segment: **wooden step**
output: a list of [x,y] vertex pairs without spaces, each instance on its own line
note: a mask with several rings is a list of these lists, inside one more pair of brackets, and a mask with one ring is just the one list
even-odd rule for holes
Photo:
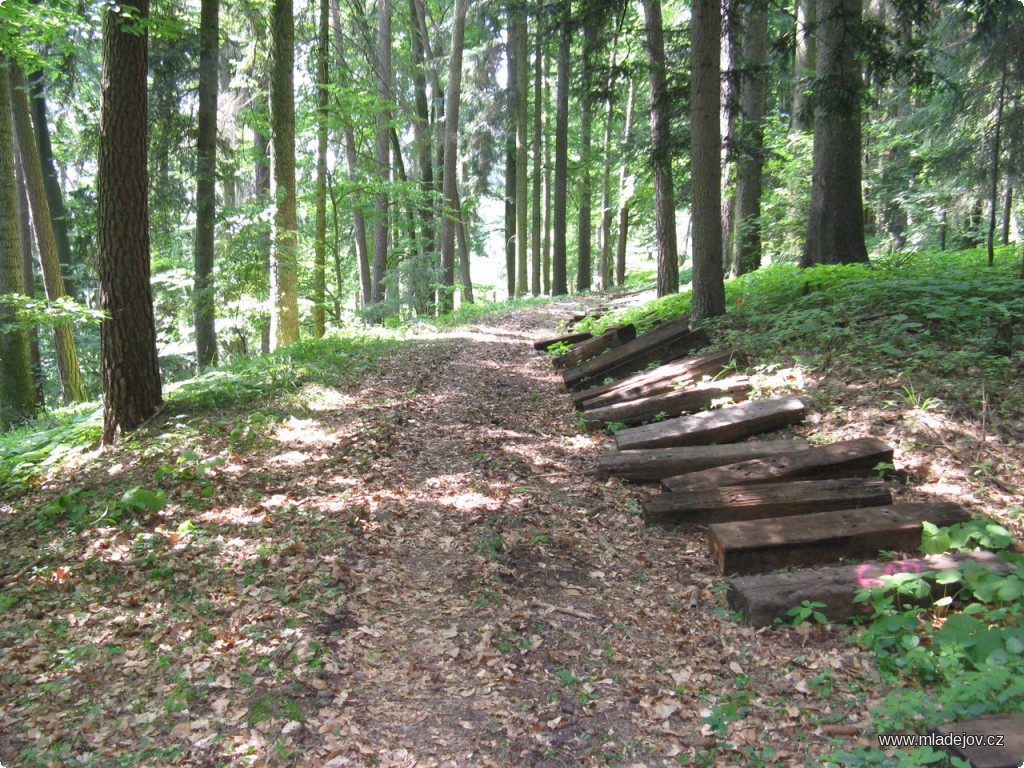
[[803,420],[807,409],[796,396],[788,395],[775,398],[752,401],[729,407],[681,417],[658,423],[621,430],[615,434],[618,450],[630,450],[731,442],[798,423]]
[[577,365],[636,338],[637,334],[635,326],[631,324],[616,326],[596,336],[578,343],[569,351],[553,359],[552,364],[557,370]]
[[916,551],[921,542],[921,522],[927,521],[941,527],[965,521],[971,516],[957,504],[937,502],[892,504],[788,517],[712,524],[708,529],[711,552],[723,574],[746,574],[763,573],[778,569],[832,563],[842,559],[868,559],[876,556],[879,551]]
[[[982,567],[998,573],[1011,573],[1015,567],[991,552],[980,551],[961,554],[947,554],[887,562],[872,561],[854,565],[847,565],[736,577],[729,580],[727,597],[730,608],[743,615],[744,622],[755,627],[771,625],[776,619],[786,620],[788,610],[806,601],[823,604],[817,609],[833,623],[848,623],[851,619],[871,614],[870,606],[865,603],[855,603],[854,599],[860,589],[881,586],[893,575],[904,573],[925,573],[943,570]],[[944,585],[933,584],[932,595],[923,599],[925,605],[944,595]]]
[[[973,768],[1020,768],[1024,763],[1024,713],[989,715],[930,728],[928,733],[953,743],[947,746],[936,743],[935,747],[944,749],[952,755],[968,761]],[[973,737],[969,746],[963,734]],[[979,745],[976,741],[992,741]]]
[[598,458],[597,473],[601,477],[617,476],[632,482],[660,482],[663,478],[757,458],[809,449],[809,443],[801,438],[789,440],[757,441],[721,445],[652,449],[609,452],[603,454]]
[[737,354],[731,350],[675,360],[648,371],[643,371],[618,381],[580,391],[573,395],[574,406],[583,410],[611,405],[671,391],[696,381],[702,377],[717,375]]
[[731,398],[736,401],[744,400],[751,389],[750,379],[746,375],[718,381],[701,383],[685,389],[584,411],[581,415],[587,428],[602,428],[610,424],[634,425],[660,418],[667,418],[695,412],[707,407],[714,401],[724,398]]
[[682,493],[664,493],[646,498],[642,503],[645,522],[649,525],[705,526],[709,524],[807,515],[826,511],[870,507],[891,503],[892,498],[884,482],[876,478],[839,479],[722,487]]
[[709,340],[706,332],[690,330],[688,318],[681,318],[651,330],[624,344],[599,356],[563,371],[563,379],[567,388],[572,389],[594,386],[607,377],[622,378],[643,369],[652,363],[666,362],[707,344]]
[[555,345],[563,343],[573,345],[586,340],[592,338],[592,334],[588,332],[579,332],[538,340],[533,345],[535,350],[540,351],[546,351]]
[[868,437],[815,447],[788,455],[780,455],[750,460],[696,472],[664,478],[663,485],[669,491],[680,492],[727,485],[741,485],[784,481],[802,478],[829,478],[862,476],[872,473],[880,463],[891,464],[893,457],[893,449],[878,439]]

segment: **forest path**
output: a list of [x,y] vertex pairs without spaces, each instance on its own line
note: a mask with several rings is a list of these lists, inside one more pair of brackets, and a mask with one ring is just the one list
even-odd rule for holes
[[638,500],[650,489],[595,478],[596,458],[612,444],[607,434],[581,431],[559,376],[530,342],[553,334],[568,302],[510,312],[449,333],[409,338],[353,385],[319,386],[260,405],[187,412],[168,416],[153,435],[96,458],[81,471],[60,474],[10,511],[28,511],[78,487],[103,499],[134,486],[166,490],[169,504],[128,530],[109,523],[65,534],[32,527],[33,514],[10,514],[4,522],[9,562],[34,576],[5,583],[0,642],[0,762],[11,765],[235,766],[702,766],[812,766],[835,744],[848,744],[866,722],[875,696],[864,683],[871,668],[841,630],[819,626],[756,631],[730,619],[704,535],[644,528]]
[[[772,744],[775,765],[804,764],[801,715],[832,706],[828,698],[780,713],[766,702],[796,685],[801,699],[817,697],[792,659],[828,673],[848,665],[838,636],[819,632],[815,649],[807,649],[808,634],[787,633],[777,642],[731,621],[715,588],[719,583],[702,534],[671,534],[642,526],[637,488],[593,477],[596,456],[612,444],[604,434],[580,432],[559,375],[530,342],[551,333],[568,310],[557,304],[509,314],[397,353],[381,378],[360,390],[359,438],[337,454],[360,467],[349,477],[343,515],[357,515],[352,534],[335,562],[348,588],[333,617],[336,676],[327,677],[335,701],[321,711],[322,754],[337,765],[360,764],[351,752],[395,765],[678,765],[680,756],[718,753],[719,737],[728,734],[737,765],[749,765],[750,751]],[[734,731],[712,732],[705,721],[716,706],[743,710]],[[338,412],[335,435],[351,427],[350,412]],[[766,686],[763,697],[746,692],[753,679]],[[724,753],[713,764],[729,765]]]

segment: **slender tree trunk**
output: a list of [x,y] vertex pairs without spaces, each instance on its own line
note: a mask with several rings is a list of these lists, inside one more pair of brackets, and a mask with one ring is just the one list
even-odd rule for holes
[[[647,47],[650,70],[652,156],[651,160],[654,176],[654,181],[658,259],[657,294],[663,296],[678,292],[678,258],[676,237],[674,192],[672,179],[670,126],[667,113],[666,94],[666,75],[661,4],[660,0],[643,0],[647,33]],[[695,38],[700,36],[700,29],[694,19]],[[717,102],[715,106],[716,136],[717,132]],[[716,34],[716,53],[719,41]]]
[[[626,257],[633,182],[628,163],[624,158],[620,168],[618,202],[618,217],[615,274],[616,285],[621,286],[625,283],[626,267]],[[623,147],[628,146],[632,136],[632,127],[635,109],[637,86],[636,80],[630,78],[623,136]]]
[[462,67],[467,0],[456,0],[454,13],[445,116],[443,190],[445,213],[441,224],[442,288],[439,298],[439,309],[442,314],[451,311],[453,304],[455,249],[457,216],[461,221],[461,208],[458,196],[457,181],[457,166]]
[[[33,235],[27,189],[23,173],[18,173],[17,178],[18,214],[18,225],[21,248],[21,282],[23,294],[30,299],[35,297],[35,278],[32,243]],[[33,326],[26,331],[30,367],[32,378],[35,403],[39,406],[45,405],[44,379],[39,341],[38,327]]]
[[1003,213],[1001,237],[1001,244],[1005,246],[1009,245],[1013,202],[1013,186],[1007,183],[1003,201]]
[[[253,128],[254,167],[253,167],[255,196],[265,211],[272,211],[272,191],[270,157],[271,153],[269,130],[265,130],[261,124]],[[271,265],[271,256],[273,248],[273,231],[272,224],[260,222],[257,238],[258,247],[257,254],[264,273],[267,277],[269,288]],[[260,320],[261,341],[260,346],[262,354],[269,354],[271,347],[269,312],[262,312]],[[259,76],[258,97],[264,106],[269,106],[269,95],[270,83],[269,76],[264,72]]]
[[811,131],[814,123],[814,113],[807,106],[805,94],[809,87],[809,81],[815,76],[817,37],[817,0],[795,0],[796,22],[795,31],[796,43],[794,59],[794,77],[791,116],[791,131]]
[[611,198],[612,135],[613,131],[617,67],[618,41],[623,17],[621,14],[617,21],[611,45],[610,61],[606,78],[606,94],[605,127],[603,141],[603,148],[601,200],[600,258],[598,273],[598,290],[606,290],[611,282],[611,247],[613,214]]
[[194,249],[194,322],[197,350],[197,366],[200,371],[217,363],[217,339],[215,323],[215,287],[213,276],[215,245],[217,149],[217,124],[219,41],[219,0],[202,0],[201,4],[197,157],[196,164],[196,225]]
[[1000,170],[1001,138],[1001,132],[1007,74],[1007,66],[1004,59],[1002,69],[997,102],[996,120],[994,132],[992,155],[990,196],[990,216],[987,237],[988,266],[994,266],[994,256],[995,236],[998,202],[998,190]]
[[739,79],[741,71],[741,48],[739,38],[744,10],[738,0],[724,0],[722,11],[722,28],[720,58],[720,67],[724,65],[721,80],[720,115],[720,132],[722,148],[720,152],[721,162],[720,184],[721,190],[721,212],[723,271],[729,267],[729,256],[733,242],[733,229],[734,187],[730,186],[735,162],[739,104]]
[[862,190],[861,117],[860,103],[863,85],[860,67],[855,58],[856,41],[860,39],[858,29],[861,23],[861,0],[818,0],[817,74],[820,86],[815,113],[811,204],[805,247],[800,265],[866,262],[868,258],[864,236],[864,219]]
[[734,220],[735,230],[731,253],[731,275],[736,277],[761,267],[761,240],[760,203],[762,192],[764,145],[764,118],[766,109],[767,75],[765,64],[768,36],[767,10],[759,6],[750,6],[744,10],[744,23],[742,33],[742,75],[739,80],[740,94],[739,99],[742,129],[739,137],[736,167],[735,213]]
[[314,272],[313,278],[314,308],[314,337],[321,338],[326,334],[326,245],[327,223],[327,173],[329,101],[329,71],[330,37],[329,0],[320,0],[317,60],[317,103],[318,113],[317,136],[318,143],[315,200]]
[[584,10],[583,31],[583,46],[580,71],[580,140],[579,199],[577,237],[578,251],[576,285],[578,291],[590,290],[592,286],[592,191],[591,158],[593,119],[593,60],[600,28],[594,13]]
[[461,288],[460,292],[460,301],[464,304],[471,304],[475,301],[472,283],[470,258],[471,256],[465,215],[461,200],[456,189],[457,216],[456,240],[459,252]]
[[512,298],[517,295],[516,205],[517,179],[518,169],[516,165],[517,156],[516,147],[518,104],[518,94],[516,88],[519,78],[519,61],[515,51],[517,34],[514,18],[518,15],[518,11],[508,9],[508,43],[506,52],[507,72],[506,97],[507,111],[506,157],[505,172],[505,248],[508,298]]
[[147,116],[148,34],[140,25],[148,16],[148,0],[136,0],[137,17],[130,19],[112,5],[105,13],[103,36],[103,71],[101,81],[100,127],[97,184],[98,216],[97,227],[99,302],[107,317],[101,324],[100,343],[104,414],[102,441],[107,445],[146,422],[163,405],[151,287],[147,155]]
[[[66,295],[52,223],[44,188],[43,172],[33,135],[25,78],[20,66],[11,66],[10,73],[12,106],[17,143],[20,151],[25,181],[42,269],[44,286],[48,299],[55,300]],[[53,333],[56,361],[65,403],[83,402],[88,399],[82,379],[71,323],[63,322],[53,326]]]
[[[371,301],[375,305],[385,301],[385,289],[384,280],[387,269],[389,238],[388,220],[390,200],[387,190],[390,176],[389,132],[390,109],[386,108],[378,115],[375,149],[375,162],[380,190],[376,196]],[[391,55],[393,42],[391,28],[392,13],[391,0],[380,0],[377,60],[378,92],[383,104],[389,104],[392,100],[392,60]]]
[[528,114],[529,110],[528,87],[530,71],[528,49],[528,32],[525,14],[521,12],[516,14],[512,26],[515,41],[516,77],[515,141],[516,149],[516,236],[517,271],[515,287],[515,294],[517,298],[525,295],[528,289],[529,269],[529,240],[528,221],[529,209],[528,186]]
[[[553,208],[552,199],[553,195],[552,132],[551,110],[546,109],[544,119],[545,124],[543,141],[544,149],[544,219],[543,223],[541,267],[542,277],[542,290],[544,295],[552,295],[552,222]],[[545,102],[550,104],[550,87],[545,67]]]
[[721,145],[720,122],[721,80],[720,70],[721,6],[717,0],[695,0],[693,11],[692,80],[691,158],[693,187],[693,297],[691,317],[696,321],[721,315],[725,312],[721,215]]
[[[22,293],[21,251],[22,247],[18,216],[18,198],[15,177],[15,148],[14,129],[11,119],[11,93],[6,59],[0,57],[0,295]],[[7,330],[2,329],[16,320],[16,309],[7,301],[0,297],[0,431],[32,418],[34,410],[34,391],[25,332],[17,327]]]
[[42,71],[35,71],[29,75],[32,121],[37,149],[42,166],[45,192],[50,213],[61,271],[64,276],[67,295],[74,297],[78,294],[77,280],[73,277],[76,264],[68,232],[68,224],[69,220],[54,159],[49,127],[47,106],[45,98],[44,79]]
[[536,46],[534,60],[534,102],[532,148],[533,171],[532,176],[531,282],[531,294],[537,297],[541,292],[542,246],[543,213],[541,208],[542,198],[543,164],[543,64],[544,54],[543,47],[544,37],[539,20],[536,26]]
[[428,44],[425,33],[425,21],[420,18],[422,10],[419,0],[409,0],[409,11],[412,24],[408,34],[412,43],[414,99],[415,115],[413,124],[414,132],[414,141],[419,172],[419,184],[423,199],[416,205],[421,217],[423,250],[434,251],[436,238],[433,200],[434,196],[434,182],[429,101],[427,95],[425,72],[427,68],[425,57],[425,49]]
[[556,101],[553,217],[552,296],[564,295],[568,293],[566,256],[567,244],[567,196],[568,174],[568,117],[570,54],[571,44],[568,19],[563,19],[559,33]]
[[[352,211],[353,221],[353,238],[359,275],[361,307],[368,307],[372,302],[372,284],[366,222],[358,202],[354,202]],[[350,182],[355,183],[359,177],[358,160],[358,152],[352,119],[344,119],[344,144],[347,174]],[[344,38],[341,26],[340,11],[336,0],[332,0],[332,22],[334,29],[334,41],[335,53],[341,66],[342,72],[346,70],[344,47]]]

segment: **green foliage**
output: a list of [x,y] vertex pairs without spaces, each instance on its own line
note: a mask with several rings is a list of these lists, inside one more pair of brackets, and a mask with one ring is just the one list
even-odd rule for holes
[[26,489],[42,474],[60,465],[94,446],[100,438],[102,422],[102,414],[95,404],[88,404],[54,413],[46,420],[0,435],[0,495],[7,496]]
[[15,322],[0,322],[0,333],[7,333],[16,329],[27,330],[33,328],[49,328],[63,323],[98,325],[106,314],[100,310],[93,309],[77,302],[67,296],[51,301],[43,299],[30,298],[22,294],[2,294],[0,298],[0,305],[13,305]]
[[[973,563],[957,569],[921,574],[900,574],[891,578],[884,587],[861,591],[857,600],[871,602],[875,615],[857,638],[865,647],[875,653],[879,670],[891,688],[882,705],[874,710],[874,725],[880,733],[908,732],[926,725],[1009,711],[1024,711],[1024,577],[1024,556],[1002,550],[1001,557],[1015,567],[1006,573],[998,573]],[[942,529],[926,523],[922,547],[923,552],[970,551],[980,546],[1002,549],[1009,545],[1012,537],[1001,526],[985,521],[976,520]],[[875,751],[859,749],[834,755],[832,765],[926,765],[935,763],[933,754],[918,749],[878,763]],[[933,583],[942,586],[945,593],[929,608],[919,607],[933,591]],[[904,597],[914,598],[911,607],[903,606]]]
[[793,625],[800,624],[813,620],[815,623],[823,624],[827,623],[827,618],[821,610],[827,606],[823,603],[808,600],[804,600],[800,604],[789,609],[786,614]]

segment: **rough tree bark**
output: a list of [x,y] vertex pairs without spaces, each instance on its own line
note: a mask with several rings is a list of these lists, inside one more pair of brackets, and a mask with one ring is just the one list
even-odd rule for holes
[[127,8],[107,7],[104,22],[99,145],[97,177],[98,220],[97,225],[99,304],[107,314],[100,327],[100,345],[104,419],[101,442],[108,444],[145,423],[162,406],[162,397],[151,286],[147,154],[147,115],[148,35],[139,23],[147,18],[149,0],[135,0],[136,9],[129,18]]
[[442,177],[444,205],[445,209],[441,224],[442,288],[439,298],[439,309],[442,314],[451,310],[453,305],[455,250],[457,217],[461,218],[457,186],[457,159],[462,67],[467,0],[456,0],[453,23],[452,40],[447,91],[447,103],[445,111],[444,158],[445,165]]
[[294,20],[292,0],[274,0],[271,12],[271,103],[273,196],[275,203],[270,275],[271,281],[271,345],[276,349],[299,340],[298,294],[298,251],[295,164],[295,111],[293,81],[294,49]]
[[215,245],[217,146],[218,61],[219,57],[219,0],[202,0],[200,15],[200,41],[197,154],[196,165],[196,226],[194,248],[194,323],[197,352],[197,366],[200,371],[217,363],[217,339],[215,323],[215,288],[213,277]]
[[[658,297],[678,292],[678,258],[675,222],[675,207],[671,163],[671,140],[666,101],[666,72],[663,33],[662,11],[660,0],[643,0],[647,34],[647,48],[650,70],[650,116],[652,140],[652,164],[654,179],[658,262],[657,287]],[[717,127],[717,104],[715,115]],[[694,20],[694,29],[699,30]],[[716,36],[716,52],[718,43]]]
[[566,257],[567,239],[568,132],[569,76],[571,42],[567,7],[560,24],[557,69],[554,178],[553,205],[553,240],[551,293],[555,296],[568,294]]
[[721,160],[720,110],[721,92],[720,55],[722,20],[722,9],[718,0],[695,0],[693,9],[691,155],[693,190],[693,299],[691,317],[696,320],[717,316],[725,313],[721,214]]
[[862,0],[818,0],[817,80],[819,84],[816,96],[811,202],[806,242],[800,265],[868,262],[865,240],[862,188],[861,117],[862,75],[854,54],[860,37]]

